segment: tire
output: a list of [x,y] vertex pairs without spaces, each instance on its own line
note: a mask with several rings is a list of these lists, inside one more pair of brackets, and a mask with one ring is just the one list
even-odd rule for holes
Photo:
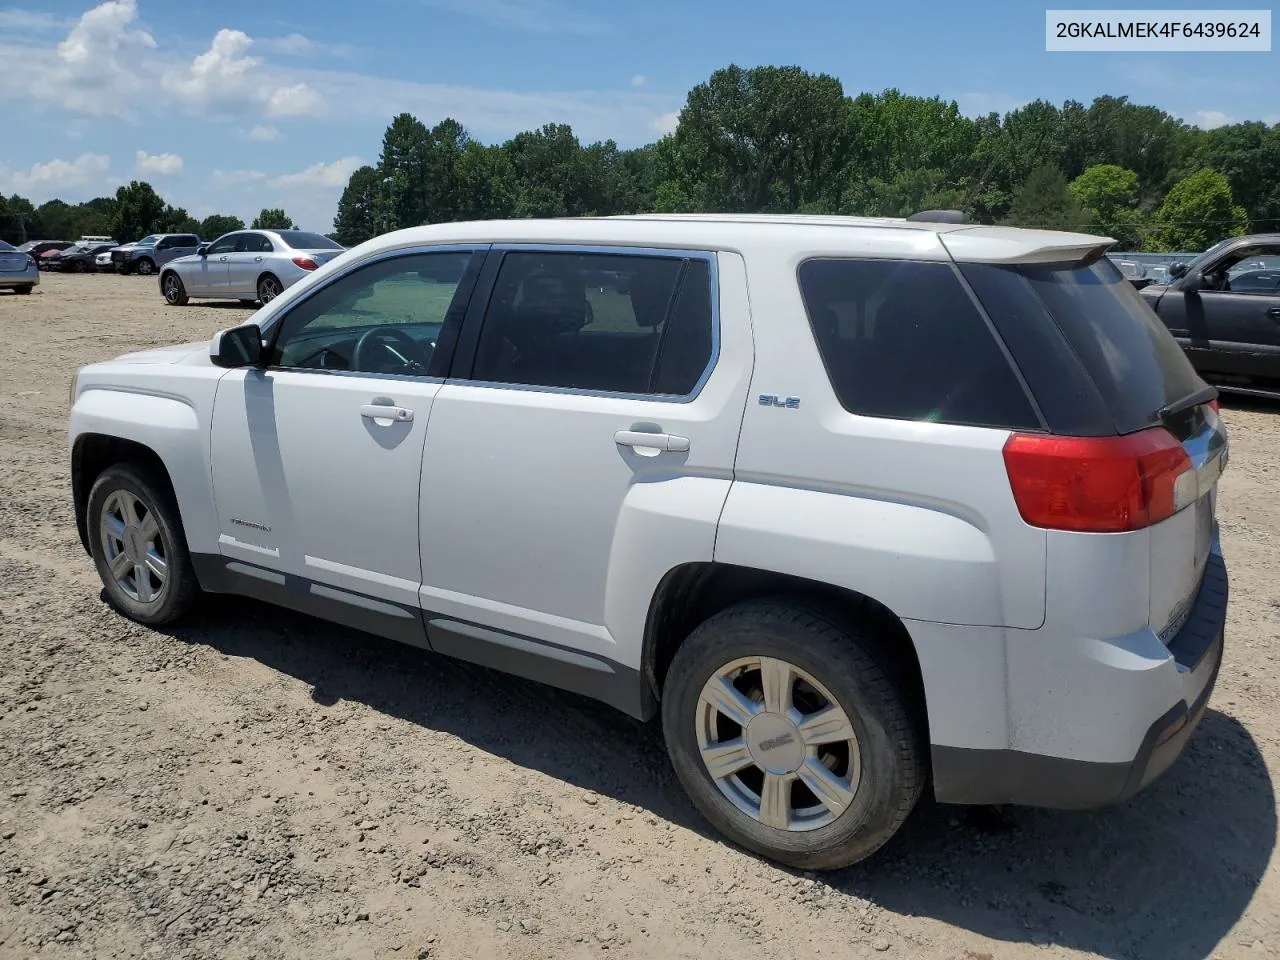
[[161,279],[161,291],[166,303],[172,306],[186,306],[189,302],[189,298],[182,280],[176,273],[170,272],[163,275]]
[[[86,523],[90,551],[112,606],[131,619],[154,627],[174,622],[190,609],[199,592],[176,502],[165,484],[147,470],[131,464],[116,464],[103,471],[89,492]],[[124,570],[119,577],[111,569],[116,557],[124,558],[117,571]],[[121,533],[112,536],[108,528],[113,527]],[[116,518],[114,525],[107,515]],[[156,571],[162,567],[163,577]]]
[[[873,854],[898,830],[921,796],[927,776],[912,686],[891,668],[875,633],[858,621],[822,607],[777,598],[747,601],[720,612],[701,624],[678,649],[665,680],[662,705],[664,736],[675,773],[698,810],[717,830],[747,850],[796,869],[825,870],[848,866]],[[782,711],[747,714],[756,735],[733,725],[722,711],[707,707],[703,688],[724,671],[742,669],[732,689],[751,692],[741,701],[760,711],[765,663],[792,667],[791,682],[775,685],[794,694],[795,707],[812,720],[825,705],[842,710],[848,725],[828,727],[835,741],[814,747],[805,744],[806,734]],[[739,772],[714,780],[703,757],[700,738],[725,744],[726,760],[750,762]],[[785,812],[769,826],[764,795],[786,797],[770,809]],[[779,792],[768,791],[765,767],[755,762],[777,766]],[[830,802],[824,803],[809,782],[826,790]],[[853,733],[852,742],[834,731]],[[759,726],[754,717],[770,717]],[[790,783],[799,774],[800,789]]]
[[271,301],[283,291],[283,286],[275,276],[271,274],[265,274],[259,280],[257,286],[258,301],[265,305]]
[[144,276],[149,276],[155,273],[155,263],[151,260],[147,258],[143,258],[136,263],[135,269],[138,274]]
[[20,295],[30,295],[33,291],[35,285],[24,285],[20,286],[17,286],[13,288],[15,292]]

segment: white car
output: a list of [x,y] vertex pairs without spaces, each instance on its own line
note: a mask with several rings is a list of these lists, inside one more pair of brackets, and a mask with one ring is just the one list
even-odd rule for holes
[[438,224],[389,233],[346,252],[208,343],[144,351],[81,369],[72,387],[70,438],[75,517],[113,605],[142,624],[165,624],[189,612],[198,592],[243,594],[594,697],[644,720],[660,715],[674,769],[698,809],[728,838],[797,868],[835,868],[869,856],[896,831],[928,785],[942,803],[1097,807],[1129,797],[1173,763],[1202,717],[1222,656],[1228,582],[1215,525],[1216,484],[1228,451],[1215,399],[1166,330],[1104,254],[1108,238],[922,220],[693,215]]
[[323,235],[297,230],[245,230],[225,234],[211,244],[199,246],[195,254],[174,259],[161,268],[159,279],[161,293],[170,305],[186,305],[190,298],[238,299],[247,302],[267,303],[318,267],[342,253],[345,248]]

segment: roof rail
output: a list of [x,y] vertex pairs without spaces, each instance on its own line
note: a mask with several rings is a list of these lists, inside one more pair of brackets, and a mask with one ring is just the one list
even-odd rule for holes
[[913,214],[907,217],[907,221],[924,222],[953,223],[961,224],[969,222],[967,216],[962,210],[925,210]]

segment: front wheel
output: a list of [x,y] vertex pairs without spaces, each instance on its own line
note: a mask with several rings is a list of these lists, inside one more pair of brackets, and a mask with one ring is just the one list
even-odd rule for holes
[[162,482],[151,473],[130,464],[117,464],[106,469],[95,481],[88,498],[86,521],[90,551],[111,604],[131,619],[149,625],[163,625],[179,619],[190,607],[199,592],[176,503]]
[[701,814],[730,840],[762,856],[800,869],[836,869],[872,855],[896,832],[922,794],[926,770],[911,707],[913,693],[889,670],[877,639],[867,628],[818,608],[782,600],[740,603],[706,620],[680,647],[665,679],[662,709],[664,736],[676,774]]
[[139,275],[148,276],[153,274],[155,270],[155,264],[150,259],[141,259],[136,265],[136,271]]
[[180,277],[173,273],[168,273],[162,278],[161,287],[163,296],[168,304],[178,306],[184,306],[190,301]]
[[282,292],[283,287],[280,281],[272,275],[268,274],[260,278],[257,286],[258,300],[265,305],[278,296]]

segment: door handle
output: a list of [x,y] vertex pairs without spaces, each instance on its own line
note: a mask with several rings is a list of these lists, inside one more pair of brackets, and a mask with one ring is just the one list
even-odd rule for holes
[[255,263],[256,262],[260,262],[264,259],[263,258],[262,256],[258,256],[254,258]]
[[1280,321],[1280,307],[1274,307],[1267,310],[1267,316],[1274,320]]
[[222,256],[219,258],[221,263],[222,262],[227,262],[228,258],[227,256]]
[[407,408],[383,404],[366,404],[361,406],[360,411],[362,417],[371,420],[390,420],[396,422],[411,422],[414,418],[414,411]]
[[689,438],[663,433],[657,433],[637,431],[619,431],[614,434],[615,443],[620,446],[628,446],[634,448],[647,448],[670,452],[687,452],[690,448],[690,442]]

